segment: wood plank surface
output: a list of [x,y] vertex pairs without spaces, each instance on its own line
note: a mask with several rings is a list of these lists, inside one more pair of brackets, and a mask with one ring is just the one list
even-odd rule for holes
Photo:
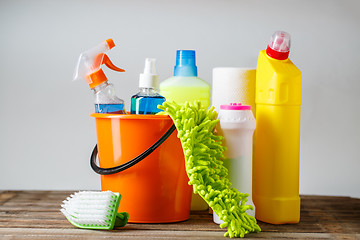
[[[128,224],[124,227],[110,231],[78,229],[69,223],[59,210],[61,202],[74,191],[0,191],[0,239],[99,239],[103,238],[112,239],[224,239],[225,229],[220,229],[218,225],[212,222],[212,215],[205,211],[192,211],[189,220],[177,223],[161,224]],[[300,223],[296,224],[275,225],[259,222],[262,232],[257,234],[248,234],[245,238],[250,239],[261,238],[272,239],[360,239],[360,199],[345,197],[319,196],[301,196],[301,218]]]

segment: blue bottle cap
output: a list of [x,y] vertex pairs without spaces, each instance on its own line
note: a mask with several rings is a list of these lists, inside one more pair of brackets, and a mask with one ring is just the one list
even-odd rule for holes
[[174,76],[186,76],[190,77],[193,76],[197,77],[197,69],[195,57],[195,50],[177,50],[176,61],[176,65],[174,68]]

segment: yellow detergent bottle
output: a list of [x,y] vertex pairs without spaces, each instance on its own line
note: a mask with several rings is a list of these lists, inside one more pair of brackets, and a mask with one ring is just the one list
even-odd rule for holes
[[[197,100],[201,102],[202,107],[207,108],[210,106],[210,84],[204,80],[198,77],[197,73],[197,69],[194,50],[177,50],[176,60],[176,64],[174,68],[174,76],[167,79],[160,83],[160,94],[165,97],[166,101],[173,101],[181,105],[188,101],[193,102]],[[197,194],[193,193],[191,203],[191,210],[204,210],[208,209],[207,203]]]
[[279,31],[274,33],[268,46],[266,51],[262,50],[259,55],[256,74],[256,116],[257,128],[255,134],[255,151],[253,165],[253,200],[256,208],[255,215],[256,219],[265,222],[275,224],[298,223],[300,218],[299,175],[300,135],[301,78],[301,72],[288,58],[290,46],[290,36],[288,33]]

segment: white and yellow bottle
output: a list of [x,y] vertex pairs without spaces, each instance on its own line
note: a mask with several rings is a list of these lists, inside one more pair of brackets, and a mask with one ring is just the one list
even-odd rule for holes
[[288,58],[290,46],[290,35],[285,32],[275,32],[271,39],[266,51],[262,50],[259,55],[256,74],[256,116],[257,128],[255,132],[255,148],[253,166],[253,200],[256,208],[255,215],[256,219],[269,223],[275,224],[298,223],[300,218],[299,175],[300,135],[301,78],[301,72]]
[[[174,76],[167,79],[160,83],[160,94],[166,98],[166,101],[173,101],[181,105],[188,101],[190,102],[199,101],[201,102],[202,107],[207,108],[210,106],[210,84],[204,80],[198,77],[197,70],[195,54],[195,50],[177,50],[176,60],[176,64],[174,68]],[[208,209],[207,203],[197,194],[193,193],[192,197],[191,206],[191,210],[204,210]]]

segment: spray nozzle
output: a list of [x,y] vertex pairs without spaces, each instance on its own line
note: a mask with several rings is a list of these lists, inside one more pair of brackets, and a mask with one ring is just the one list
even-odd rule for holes
[[290,47],[291,42],[290,41],[291,37],[289,33],[282,31],[276,31],[271,37],[270,42],[266,50],[267,55],[273,58],[280,60],[284,60],[288,58]]
[[154,88],[158,89],[159,87],[159,75],[156,74],[156,66],[155,68],[156,59],[150,58],[146,58],[145,61],[144,73],[140,74],[139,83],[139,87],[142,88]]
[[101,65],[105,64],[109,68],[116,71],[123,72],[126,70],[116,67],[105,53],[107,51],[114,47],[115,45],[112,39],[107,39],[109,40],[104,41],[98,45],[82,53],[81,54],[78,60],[74,74],[73,79],[76,80],[81,79],[85,79],[89,85],[91,89],[106,81],[107,77],[101,68]]

